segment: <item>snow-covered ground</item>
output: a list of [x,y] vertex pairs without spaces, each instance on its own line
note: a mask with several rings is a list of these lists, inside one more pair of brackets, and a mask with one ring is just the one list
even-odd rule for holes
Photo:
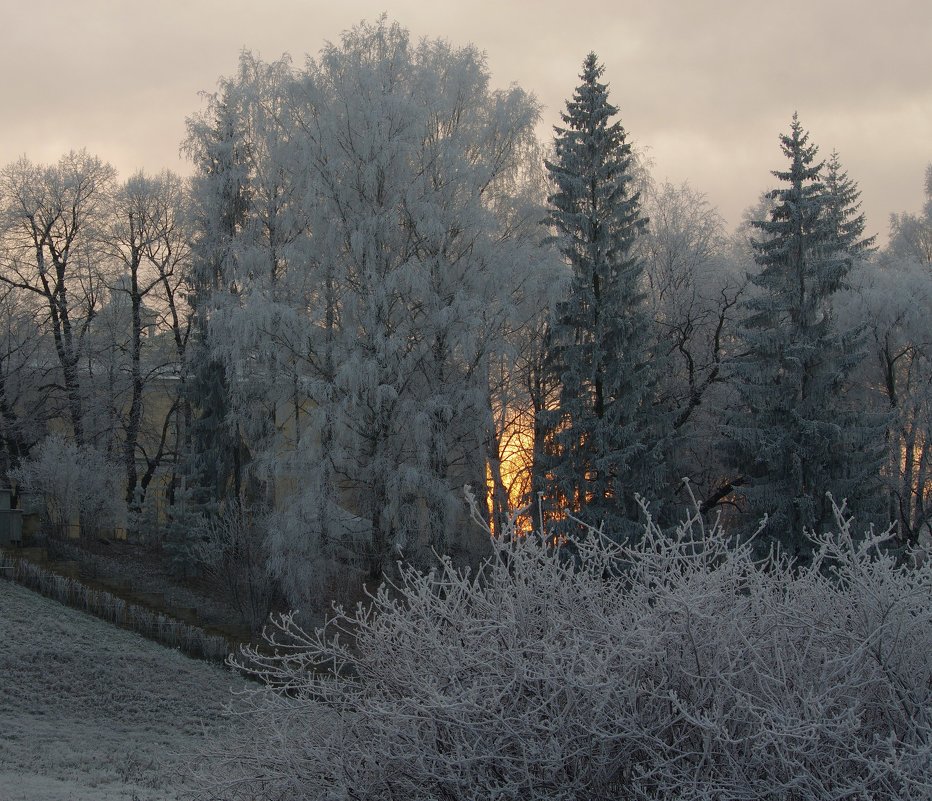
[[244,687],[244,681],[214,665],[199,662],[0,579],[0,800],[11,801],[166,801],[177,798],[184,787],[184,761],[201,745],[209,727],[220,718],[222,704],[230,699],[231,689]]

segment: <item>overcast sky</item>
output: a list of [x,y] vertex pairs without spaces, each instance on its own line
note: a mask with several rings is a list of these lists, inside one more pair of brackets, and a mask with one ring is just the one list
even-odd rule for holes
[[836,148],[851,177],[860,183],[870,231],[886,234],[889,212],[921,208],[923,168],[932,160],[932,2],[926,0],[564,0],[360,1],[266,0],[0,0],[0,164],[26,155],[35,162],[53,161],[66,150],[84,147],[112,163],[125,178],[137,169],[191,171],[178,152],[186,117],[203,106],[198,92],[214,90],[219,77],[233,73],[240,50],[247,47],[269,61],[288,51],[298,63],[363,18],[373,20],[383,11],[419,36],[443,37],[456,44],[473,43],[486,52],[495,86],[516,83],[535,94],[544,107],[540,133],[546,137],[577,82],[583,56],[593,49],[605,64],[612,98],[636,146],[648,149],[656,179],[690,183],[705,193],[732,225],[773,181],[768,170],[783,167],[777,136],[787,129],[794,109],[825,157]]

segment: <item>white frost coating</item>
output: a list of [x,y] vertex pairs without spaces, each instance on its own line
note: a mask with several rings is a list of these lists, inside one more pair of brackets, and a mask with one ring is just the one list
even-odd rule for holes
[[185,764],[221,716],[232,689],[243,689],[245,681],[211,664],[194,659],[0,579],[0,674],[3,678],[0,684],[0,797],[5,801],[176,801],[186,797]]
[[427,574],[407,568],[397,586],[382,588],[365,607],[337,612],[325,630],[305,631],[287,614],[267,634],[276,656],[252,652],[241,659],[271,686],[247,694],[228,743],[214,751],[202,797],[230,799],[553,799],[605,798],[672,799],[928,799],[932,784],[932,566],[910,570],[882,552],[883,535],[854,539],[851,520],[836,507],[837,533],[813,540],[814,563],[797,571],[779,556],[755,563],[750,545],[735,545],[718,525],[707,527],[695,513],[671,536],[649,521],[640,543],[622,548],[593,532],[571,554],[543,545],[539,537],[494,541],[492,557],[476,576],[463,574],[446,561]]
[[[228,172],[239,188],[240,217],[232,234],[218,235],[212,249],[225,255],[209,309],[211,346],[232,375],[234,421],[247,440],[255,468],[275,489],[279,509],[296,511],[292,521],[283,510],[270,534],[273,563],[283,567],[296,554],[315,571],[340,558],[340,545],[357,535],[345,527],[349,517],[365,521],[369,573],[374,577],[391,568],[399,548],[414,559],[481,548],[482,537],[466,540],[459,484],[484,480],[484,432],[491,425],[489,367],[528,315],[517,304],[542,291],[546,276],[538,277],[541,210],[534,205],[526,168],[539,108],[533,98],[517,88],[492,91],[483,56],[473,47],[455,48],[442,41],[411,42],[406,31],[385,21],[357,26],[298,71],[286,60],[268,65],[244,54],[239,75],[222,83],[207,116],[191,121],[189,148],[203,166],[223,141],[218,133],[229,120]],[[228,202],[229,186],[205,168],[194,189],[203,214],[210,218]],[[299,575],[287,579],[294,603],[304,604]],[[458,525],[462,541],[449,543],[444,535]],[[319,585],[319,576],[306,575],[306,584]]]
[[78,523],[107,528],[125,524],[125,510],[121,501],[121,476],[119,466],[109,461],[103,453],[88,445],[82,447],[58,435],[50,435],[34,448],[32,456],[10,473],[21,489],[41,495],[45,500],[47,513],[54,524],[65,526]]

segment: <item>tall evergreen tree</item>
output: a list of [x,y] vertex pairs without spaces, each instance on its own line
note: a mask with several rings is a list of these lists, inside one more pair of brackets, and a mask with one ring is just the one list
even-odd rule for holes
[[794,114],[789,134],[780,136],[783,153],[789,161],[789,168],[772,174],[785,185],[768,193],[775,204],[768,218],[751,222],[762,236],[752,242],[760,272],[750,277],[754,289],[745,303],[741,354],[731,363],[742,407],[725,429],[733,468],[742,475],[749,525],[754,526],[765,513],[769,516],[768,534],[797,556],[807,548],[803,529],[820,530],[834,523],[827,491],[839,502],[846,497],[853,511],[864,513],[877,507],[882,425],[856,409],[849,396],[851,370],[866,354],[861,329],[841,329],[833,309],[833,297],[842,287],[855,259],[870,247],[871,240],[863,238],[864,220],[858,206],[858,190],[833,157],[827,168],[817,157],[818,150]]
[[208,323],[215,297],[222,290],[230,291],[236,259],[236,237],[245,222],[250,201],[246,146],[238,129],[232,87],[228,84],[212,109],[213,116],[189,121],[190,134],[187,148],[197,163],[198,174],[193,183],[193,220],[200,233],[192,245],[191,304],[193,308],[194,323],[185,372],[189,424],[187,465],[195,507],[209,514],[231,491],[237,498],[241,494],[245,447],[239,432],[229,421],[231,386],[227,368],[213,351],[209,340]]
[[568,298],[558,306],[552,333],[549,365],[561,384],[559,408],[544,413],[550,441],[545,478],[551,508],[567,507],[588,522],[605,524],[606,531],[624,537],[638,516],[635,492],[650,494],[660,472],[656,461],[658,421],[652,407],[657,365],[653,360],[651,319],[642,285],[643,264],[633,247],[648,222],[641,213],[639,193],[634,190],[634,157],[620,121],[611,121],[619,110],[608,101],[608,86],[600,81],[604,70],[592,52],[585,59],[580,83],[562,116],[565,127],[555,127],[555,160],[546,164],[555,189],[550,198],[549,221],[562,254],[573,270]]

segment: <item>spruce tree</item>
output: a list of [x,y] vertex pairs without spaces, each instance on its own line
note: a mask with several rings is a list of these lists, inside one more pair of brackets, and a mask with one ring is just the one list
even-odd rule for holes
[[762,235],[752,242],[760,272],[750,277],[754,290],[746,302],[738,355],[731,365],[742,406],[725,429],[732,466],[740,474],[749,527],[753,528],[765,513],[769,518],[766,539],[776,538],[790,554],[806,556],[804,529],[820,531],[834,524],[828,492],[839,502],[846,498],[853,511],[864,513],[877,507],[882,424],[859,411],[849,397],[851,369],[865,357],[865,343],[860,329],[843,329],[837,322],[832,299],[842,287],[855,259],[870,247],[871,240],[863,238],[864,220],[859,211],[857,187],[841,169],[836,156],[827,167],[817,159],[818,150],[794,114],[789,134],[780,136],[783,153],[789,161],[788,169],[772,172],[784,185],[768,194],[775,203],[768,219],[751,222]]
[[193,182],[193,217],[199,234],[192,244],[192,266],[189,297],[193,315],[192,336],[185,369],[189,424],[187,465],[189,484],[197,511],[210,515],[231,494],[240,498],[246,450],[238,429],[229,420],[231,385],[226,366],[213,350],[207,321],[219,296],[236,291],[233,280],[237,249],[236,240],[247,219],[250,200],[246,152],[229,86],[214,100],[210,114],[190,121],[187,148],[195,161],[198,172]]
[[549,219],[557,245],[573,271],[567,299],[558,305],[552,333],[548,366],[561,385],[559,407],[543,414],[549,440],[543,480],[551,513],[567,508],[590,524],[604,523],[606,531],[621,537],[631,532],[638,515],[635,492],[650,494],[660,472],[656,462],[657,422],[652,405],[657,366],[652,360],[652,326],[642,282],[643,263],[636,254],[635,243],[648,221],[641,215],[639,194],[634,187],[634,159],[621,122],[612,120],[619,110],[608,101],[608,86],[600,81],[604,70],[593,52],[584,61],[581,83],[561,116],[566,127],[555,127],[555,160],[545,163],[555,190],[549,198]]

